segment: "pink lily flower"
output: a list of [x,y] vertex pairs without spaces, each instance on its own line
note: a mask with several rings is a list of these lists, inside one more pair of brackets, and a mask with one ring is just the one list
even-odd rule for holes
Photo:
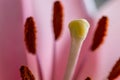
[[[52,72],[54,75],[54,79],[61,80],[63,79],[67,62],[68,57],[69,53],[70,40],[70,36],[68,28],[68,24],[71,20],[75,19],[84,18],[88,19],[91,23],[92,20],[91,17],[90,17],[85,9],[85,6],[83,1],[79,1],[79,0],[74,1],[70,0],[69,2],[65,1],[61,1],[62,5],[65,5],[63,6],[64,11],[64,15],[63,30],[60,39],[56,41],[56,48],[55,55],[56,53],[55,67],[55,72],[53,72],[53,65],[54,45],[54,37],[52,21],[53,9],[53,5],[55,1],[54,0],[50,0],[46,2],[47,1],[41,1],[35,0],[30,2],[28,1],[23,1],[23,2],[25,6],[24,16],[25,15],[24,19],[25,21],[27,17],[32,16],[34,17],[36,25],[37,25],[37,34],[40,34],[37,37],[37,48],[38,48],[36,53],[37,53],[38,58],[40,62],[41,67],[42,77],[43,80],[47,80],[52,79]],[[75,6],[71,6],[73,3],[77,5]],[[30,61],[30,64],[32,64],[31,61],[31,57],[29,61]],[[78,7],[82,7],[81,10],[79,10],[80,8]],[[35,9],[31,9],[31,5],[33,8]],[[26,7],[26,3],[28,4]],[[36,73],[36,70],[32,70],[35,71]],[[33,74],[35,74],[34,71]],[[31,12],[32,14],[29,13]],[[63,46],[64,43],[64,48]],[[72,12],[71,10],[72,8]],[[47,47],[46,45],[47,43]],[[33,65],[32,66],[33,68]]]
[[[17,0],[11,0],[11,2],[6,0],[1,0],[0,2],[2,7],[0,7],[1,11],[0,17],[3,17],[0,19],[1,31],[0,29],[1,35],[1,39],[0,44],[2,45],[0,51],[1,52],[0,59],[1,60],[0,65],[0,80],[21,80],[19,69],[21,65],[27,65],[28,67],[31,71],[36,79],[37,80],[52,80],[50,79],[59,80],[63,80],[68,60],[69,53],[70,49],[70,40],[71,42],[70,34],[68,29],[68,25],[70,21],[75,19],[84,18],[88,20],[91,26],[87,37],[82,46],[79,58],[73,78],[73,79],[78,80],[90,80],[90,78],[93,80],[107,80],[108,76],[116,62],[119,60],[119,52],[118,54],[119,48],[119,43],[116,41],[119,41],[118,35],[119,31],[119,27],[117,27],[119,24],[117,16],[115,18],[113,14],[112,15],[113,9],[118,14],[119,11],[116,8],[118,4],[119,0],[104,7],[103,8],[98,14],[98,18],[96,20],[96,24],[98,20],[102,15],[105,15],[109,17],[111,23],[108,25],[110,26],[106,37],[104,43],[99,46],[94,52],[90,48],[92,44],[95,31],[93,19],[91,17],[88,13],[84,4],[84,0],[68,0],[70,1],[65,0],[61,0],[61,2],[63,6],[63,11],[64,15],[63,20],[63,29],[60,38],[55,42],[54,38],[53,26],[52,22],[53,16],[53,5],[55,1],[56,0],[46,0],[48,1],[42,0],[30,0],[21,0],[15,1]],[[29,52],[26,48],[26,46],[24,40],[24,27],[26,20],[26,19],[31,16],[34,18],[36,29],[36,35],[37,33],[36,40],[36,54],[34,55]],[[55,54],[55,65],[53,62],[54,56],[54,52]],[[110,8],[109,9],[109,5],[114,5]],[[116,26],[116,28],[111,27]],[[113,46],[113,41],[115,41]],[[54,46],[54,41],[55,43],[55,47]],[[111,31],[114,30],[116,31]],[[54,71],[53,69],[54,66]],[[119,67],[118,70],[119,72]]]
[[[28,65],[32,72],[36,75],[37,75],[37,72],[35,72],[39,69],[36,69],[37,65],[35,58],[36,60],[36,58],[30,54],[31,55],[29,55],[25,45],[24,38],[24,26],[26,18],[30,16],[33,16],[35,20],[35,22],[37,26],[37,34],[39,34],[37,37],[37,55],[39,59],[40,63],[41,64],[37,63],[41,66],[41,70],[44,80],[48,80],[50,79],[52,75],[53,51],[53,45],[54,39],[52,26],[52,22],[53,6],[54,0],[48,0],[47,2],[42,0],[43,1],[36,0],[32,1],[28,0],[17,0],[19,1],[13,0],[10,1],[6,0],[0,0],[1,7],[0,8],[1,9],[0,20],[1,29],[0,30],[1,34],[1,39],[0,44],[3,46],[0,46],[0,53],[1,51],[0,60],[1,60],[0,65],[0,79],[3,80],[10,80],[8,79],[15,80],[21,80],[20,74],[19,71],[18,71],[21,65]],[[56,79],[58,76],[60,80],[63,76],[64,74],[65,65],[68,62],[67,61],[66,56],[67,58],[68,52],[70,39],[68,30],[67,27],[69,22],[74,19],[81,18],[86,18],[90,19],[88,14],[87,16],[87,12],[84,8],[85,7],[82,1],[77,0],[75,1],[70,0],[69,2],[65,1],[61,1],[64,6],[65,12],[64,10],[64,15],[67,17],[64,17],[64,24],[63,28],[64,28],[61,35],[61,39],[58,40],[56,45],[56,67],[57,67],[55,71],[58,70],[55,73]],[[68,46],[66,50],[63,50],[63,44],[65,44],[65,46]],[[79,5],[80,6],[82,6],[83,4],[83,9],[82,7],[80,11]],[[62,59],[61,58],[65,61],[65,64],[60,60]],[[71,6],[73,3],[77,5],[75,6]],[[62,58],[63,53],[63,52],[66,53]],[[63,65],[60,67],[59,68],[59,64],[60,66],[62,62]],[[66,40],[68,40],[67,42],[66,44]],[[72,11],[70,10],[73,9]]]

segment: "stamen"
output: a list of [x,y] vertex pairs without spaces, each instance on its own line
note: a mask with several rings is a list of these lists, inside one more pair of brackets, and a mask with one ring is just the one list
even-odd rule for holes
[[105,16],[103,16],[98,23],[98,25],[94,35],[93,42],[91,48],[92,51],[96,50],[103,42],[104,41],[104,37],[105,37],[107,33],[108,23],[108,18]]
[[35,80],[35,78],[32,73],[28,68],[29,67],[23,66],[21,66],[20,69],[21,76],[22,80]]
[[84,80],[92,80],[90,79],[92,78],[88,77]]
[[108,77],[109,80],[113,80],[119,76],[120,74],[120,59],[119,59],[114,66]]
[[89,24],[85,19],[81,19],[79,20],[75,20],[70,22],[69,26],[71,37],[71,47],[69,56],[68,61],[68,62],[65,74],[64,79],[65,80],[72,80],[73,75],[75,68],[78,58],[81,47],[83,42],[87,35],[89,28],[90,25]]
[[56,71],[55,70],[56,64],[55,66],[56,61],[55,57],[56,59],[56,53],[55,55],[56,51],[56,42],[60,37],[62,31],[63,23],[63,7],[60,1],[55,1],[53,5],[53,22],[54,36],[54,46],[53,50],[54,48],[53,52],[54,50],[53,57],[53,67],[52,80],[54,80],[54,76]]
[[57,40],[59,38],[62,31],[63,21],[63,9],[62,5],[60,1],[56,1],[54,4],[54,5],[53,9],[54,7],[53,11],[54,9],[53,16],[53,29],[54,27],[55,40]]
[[27,48],[30,53],[35,54],[36,52],[36,28],[35,23],[33,19],[33,17],[28,17],[26,20],[25,24],[25,28],[24,33],[25,37],[24,38],[26,45]]

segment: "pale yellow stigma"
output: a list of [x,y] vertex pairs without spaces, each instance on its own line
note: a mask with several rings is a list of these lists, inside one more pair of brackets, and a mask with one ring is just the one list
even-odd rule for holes
[[70,22],[69,26],[71,37],[71,46],[69,55],[68,60],[68,61],[64,77],[64,80],[73,80],[72,77],[73,79],[73,75],[75,70],[76,64],[78,60],[78,58],[81,48],[82,44],[86,37],[90,26],[88,22],[89,21],[87,21],[84,19],[80,19],[78,20],[74,20]]
[[69,27],[71,35],[71,37],[78,38],[86,38],[87,33],[90,26],[87,20],[83,19],[77,19],[79,20],[74,20],[70,22]]

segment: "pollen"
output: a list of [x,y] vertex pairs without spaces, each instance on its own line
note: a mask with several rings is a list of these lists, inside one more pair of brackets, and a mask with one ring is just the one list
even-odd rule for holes
[[53,11],[53,26],[55,38],[56,41],[60,36],[62,31],[63,21],[63,7],[60,1],[56,1],[54,4]]
[[89,77],[88,77],[84,80],[93,80]]
[[35,80],[35,79],[32,73],[29,69],[29,68],[25,66],[21,66],[20,68],[20,72],[22,80]]
[[113,80],[119,76],[120,74],[120,59],[119,59],[114,66],[108,77],[109,80]]
[[26,20],[24,27],[25,27],[24,34],[24,40],[26,44],[27,49],[30,53],[35,54],[36,52],[36,28],[35,23],[33,17],[28,17]]
[[105,16],[104,16],[99,20],[97,28],[94,35],[93,42],[91,48],[92,51],[96,50],[104,41],[104,37],[105,37],[107,33],[108,23],[108,18]]

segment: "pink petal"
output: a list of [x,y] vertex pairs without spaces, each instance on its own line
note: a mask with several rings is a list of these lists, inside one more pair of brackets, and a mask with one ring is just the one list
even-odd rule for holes
[[52,14],[53,0],[46,0],[48,1],[42,0],[43,1],[39,0],[36,0],[32,1],[33,12],[35,20],[36,20],[37,30],[37,53],[40,63],[40,67],[41,65],[43,78],[44,80],[48,80],[51,79],[52,73],[52,69],[53,65],[52,67],[53,59],[53,37],[52,22]]
[[[104,75],[108,75],[112,68],[116,62],[120,57],[120,53],[119,53],[120,51],[120,47],[119,49],[120,45],[120,42],[119,44],[120,39],[119,34],[120,27],[119,26],[120,24],[119,19],[120,15],[118,14],[120,14],[120,10],[118,8],[120,7],[119,2],[120,4],[120,0],[116,0],[118,1],[114,1],[110,3],[103,7],[103,10],[102,8],[98,17],[101,15],[107,15],[109,19],[109,28],[106,39],[104,45],[101,49],[101,53],[99,53],[101,66],[100,67],[99,71],[99,75],[104,74]],[[100,77],[102,77],[101,75]]]
[[22,64],[26,64],[25,52],[23,40],[23,29],[22,25],[23,23],[22,6],[21,0],[0,0],[0,11],[1,9],[0,16],[0,37],[1,35],[0,42],[0,54],[1,52],[0,57],[0,80],[21,80],[20,76],[19,69]]
[[[88,54],[89,52],[89,58],[86,63],[83,69],[82,74],[80,74],[78,80],[80,79],[84,79],[89,76],[90,77],[94,80],[102,80],[107,79],[107,78],[109,74],[116,62],[120,57],[120,52],[119,54],[120,50],[119,47],[120,45],[119,40],[120,42],[119,33],[119,29],[120,31],[119,24],[120,26],[119,19],[120,15],[119,17],[120,12],[118,8],[119,8],[119,6],[120,0],[116,0],[118,1],[114,1],[110,3],[103,7],[99,13],[98,14],[97,21],[101,16],[105,15],[108,16],[109,20],[110,24],[109,22],[109,27],[107,35],[105,38],[104,44],[102,44],[99,48],[99,49],[94,52],[89,51]],[[115,79],[118,80],[120,79],[120,78]],[[97,71],[94,71],[95,70]]]

